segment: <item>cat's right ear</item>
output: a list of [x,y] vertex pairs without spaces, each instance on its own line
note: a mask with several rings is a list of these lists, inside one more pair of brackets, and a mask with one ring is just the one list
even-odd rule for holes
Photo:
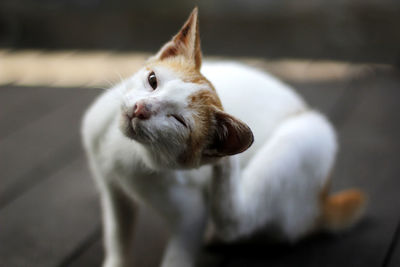
[[201,61],[202,57],[200,45],[199,27],[198,16],[198,11],[197,6],[191,13],[188,19],[180,30],[172,39],[172,40],[166,43],[155,56],[155,59],[162,60],[173,57],[182,56],[188,61],[193,64],[195,68],[199,70],[201,66]]
[[213,140],[207,149],[206,149],[204,154],[207,156],[216,157],[220,157],[237,154],[243,152],[249,148],[252,144],[254,140],[253,134],[251,130],[245,123],[234,117],[222,111],[217,110],[219,111],[215,111],[214,116],[216,124],[213,136]]

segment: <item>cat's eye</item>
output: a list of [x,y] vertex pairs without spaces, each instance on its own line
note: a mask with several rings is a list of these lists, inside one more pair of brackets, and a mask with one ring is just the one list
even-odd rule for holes
[[155,74],[153,71],[149,74],[148,78],[148,82],[151,87],[155,90],[156,89],[158,84],[157,83],[157,79]]
[[173,114],[169,114],[166,116],[172,117],[181,124],[187,128],[188,127],[183,117],[179,115]]

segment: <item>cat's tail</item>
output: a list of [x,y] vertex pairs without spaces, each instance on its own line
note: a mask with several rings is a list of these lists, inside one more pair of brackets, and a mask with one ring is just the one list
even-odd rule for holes
[[322,226],[324,230],[332,231],[334,232],[347,229],[352,226],[359,221],[362,217],[365,211],[367,199],[366,194],[359,190],[355,189],[350,189],[339,192],[332,195],[326,195],[322,200]]

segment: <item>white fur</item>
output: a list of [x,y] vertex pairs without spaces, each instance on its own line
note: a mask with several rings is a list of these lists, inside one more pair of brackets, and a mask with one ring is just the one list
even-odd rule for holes
[[[311,230],[320,214],[318,196],[333,165],[336,151],[335,133],[328,121],[318,112],[309,110],[305,103],[291,88],[267,74],[240,64],[239,63],[203,63],[202,72],[216,88],[226,112],[244,121],[252,129],[255,141],[251,148],[239,155],[225,158],[213,167],[208,165],[193,170],[179,170],[168,167],[168,158],[157,158],[139,143],[124,136],[118,126],[121,112],[121,103],[125,100],[125,108],[130,109],[135,102],[142,97],[152,97],[165,99],[182,105],[162,106],[162,110],[176,108],[191,120],[193,116],[184,104],[186,96],[198,89],[195,85],[183,82],[168,69],[154,70],[158,73],[160,90],[156,92],[146,91],[146,71],[142,70],[129,79],[101,96],[88,110],[84,118],[82,130],[84,145],[87,152],[91,168],[102,193],[107,254],[104,266],[124,266],[127,262],[126,244],[118,240],[121,222],[111,215],[121,208],[109,192],[111,188],[121,187],[127,195],[157,210],[171,227],[172,234],[163,262],[163,266],[192,266],[203,235],[206,222],[210,218],[216,225],[217,234],[227,240],[233,240],[268,226],[278,228],[285,239],[296,240]],[[161,138],[173,138],[178,132],[184,134],[185,130],[173,121],[166,121],[164,116],[147,123],[150,128],[165,127],[170,133]],[[182,87],[187,87],[187,95],[173,91]]]

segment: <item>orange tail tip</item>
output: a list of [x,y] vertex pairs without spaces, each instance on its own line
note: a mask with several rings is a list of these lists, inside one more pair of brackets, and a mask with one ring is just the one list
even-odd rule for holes
[[359,220],[363,215],[365,210],[367,199],[366,194],[359,190],[351,189],[352,190],[347,190],[328,196],[323,200],[322,207],[322,220],[324,228],[330,231],[338,231],[346,229],[352,226],[359,221]]

